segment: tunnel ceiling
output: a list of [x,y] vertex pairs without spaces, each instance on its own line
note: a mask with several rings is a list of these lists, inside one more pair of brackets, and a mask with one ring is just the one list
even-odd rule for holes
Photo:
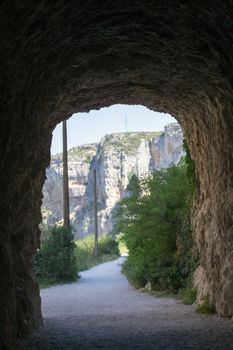
[[[227,1],[213,1],[210,6],[209,2],[153,1],[116,2],[106,1],[102,4],[95,1],[57,1],[56,3],[44,1],[37,2],[27,1],[15,3],[14,8],[11,2],[6,1],[2,8],[1,33],[4,34],[2,45],[4,66],[3,83],[17,88],[20,105],[24,101],[24,112],[31,110],[29,105],[33,100],[33,114],[35,102],[41,107],[42,100],[46,102],[48,110],[43,111],[47,115],[55,112],[56,116],[73,112],[82,111],[118,103],[140,103],[159,110],[176,114],[200,102],[206,95],[226,97],[227,89],[230,97],[232,86],[230,65],[233,55],[231,22],[232,8]],[[14,102],[14,94],[9,97]]]
[[193,279],[198,289],[198,301],[207,295],[214,304],[219,315],[233,316],[233,233],[233,139],[232,135],[233,125],[233,8],[232,1],[179,1],[171,0],[135,1],[125,0],[100,2],[96,0],[73,1],[16,1],[2,0],[0,7],[1,68],[0,81],[1,94],[0,99],[0,181],[1,187],[0,210],[1,214],[0,231],[0,255],[1,281],[0,298],[2,302],[0,309],[0,347],[10,349],[17,335],[23,335],[41,324],[40,301],[38,287],[34,280],[32,258],[39,245],[39,232],[38,225],[41,219],[40,209],[45,171],[50,159],[49,151],[52,130],[58,122],[75,112],[81,112],[108,106],[115,103],[142,104],[152,109],[171,113],[182,125],[196,166],[197,192],[193,210],[193,222],[194,236],[200,258],[200,264]]

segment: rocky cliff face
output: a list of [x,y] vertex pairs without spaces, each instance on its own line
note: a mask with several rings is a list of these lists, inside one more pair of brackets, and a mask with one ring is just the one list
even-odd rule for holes
[[[97,147],[98,145],[93,143],[74,148],[69,151],[68,162],[69,186],[70,212],[72,213],[76,211],[84,204],[83,202],[88,182],[88,175],[90,171],[90,165],[92,158],[96,153]],[[63,215],[63,182],[62,184],[63,171],[62,154],[58,154],[57,156],[52,156],[50,167],[46,168],[46,180],[43,189],[43,201],[42,212],[44,220],[49,224],[53,224],[62,219]]]
[[[181,127],[177,124],[166,125],[163,133],[134,133],[121,133],[108,135],[103,138],[99,145],[87,145],[72,150],[68,158],[70,194],[70,201],[71,221],[77,238],[83,237],[93,232],[93,169],[95,168],[97,172],[98,223],[99,234],[104,235],[112,231],[114,224],[112,216],[112,211],[117,202],[125,196],[125,192],[131,175],[136,174],[140,176],[147,173],[151,170],[157,170],[167,167],[173,163],[177,163],[184,154],[182,145],[183,137]],[[52,158],[51,166],[47,170],[47,179],[44,186],[44,207],[46,207],[47,221],[50,224],[62,218],[62,157]],[[87,159],[87,150],[91,148],[91,154]]]
[[158,170],[160,169],[169,167],[173,163],[177,163],[184,154],[183,149],[183,134],[181,128],[179,124],[173,123],[165,126],[163,135],[161,137],[155,138],[150,141],[150,150],[151,158],[150,169],[154,170]]

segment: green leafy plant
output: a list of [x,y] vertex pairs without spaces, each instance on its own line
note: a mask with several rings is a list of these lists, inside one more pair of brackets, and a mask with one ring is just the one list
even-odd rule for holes
[[128,254],[128,249],[125,242],[122,234],[119,234],[116,236],[116,240],[118,244],[118,247],[120,255],[125,256],[129,255]]
[[208,296],[205,296],[205,297],[201,304],[197,306],[196,310],[198,313],[205,314],[212,314],[216,313],[216,310],[214,306],[210,301]]
[[197,290],[198,289],[194,288],[187,287],[182,290],[181,289],[180,296],[181,298],[185,305],[186,304],[190,305],[193,304],[196,300]]
[[190,214],[194,190],[193,179],[193,173],[187,172],[188,166],[186,160],[182,160],[178,166],[172,166],[165,170],[161,170],[139,179],[134,174],[131,178],[127,189],[130,194],[130,196],[121,200],[115,211],[116,226],[115,232],[122,235],[128,249],[129,255],[127,260],[123,266],[123,271],[131,282],[137,287],[141,287],[150,282],[153,290],[165,290],[171,293],[176,293],[187,286],[190,281],[193,272],[196,266],[196,262],[193,255],[193,244]]
[[116,240],[110,236],[100,237],[99,240],[99,253],[98,257],[95,257],[94,252],[94,235],[90,235],[82,239],[75,242],[76,247],[75,248],[75,253],[77,268],[80,272],[81,271],[88,269],[100,263],[113,260],[117,258],[119,254],[118,244]]
[[78,272],[76,267],[74,251],[75,247],[74,241],[74,237],[71,229],[57,226],[52,226],[54,227],[47,228],[46,233],[43,234],[43,240],[40,248],[37,253],[35,257],[35,268],[36,276],[39,282],[43,285],[47,285],[76,280],[78,276]]

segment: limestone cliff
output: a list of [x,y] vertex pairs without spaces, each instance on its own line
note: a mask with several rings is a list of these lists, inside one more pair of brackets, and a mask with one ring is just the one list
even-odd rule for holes
[[[90,171],[90,165],[92,158],[96,153],[97,148],[97,144],[94,143],[73,148],[69,150],[68,161],[69,187],[70,213],[74,212],[84,204],[83,201],[88,181],[88,175]],[[63,199],[62,190],[63,186],[62,181],[63,171],[62,154],[59,154],[52,157],[50,166],[46,170],[46,180],[43,189],[43,201],[42,212],[44,221],[48,224],[53,224],[63,218]]]
[[[109,233],[113,228],[114,223],[112,217],[112,211],[116,203],[125,196],[126,188],[130,177],[133,173],[139,176],[147,173],[151,170],[156,170],[167,167],[173,163],[177,163],[184,154],[182,143],[183,137],[181,127],[177,124],[170,124],[165,127],[163,133],[149,132],[140,132],[118,133],[104,136],[98,145],[93,144],[76,147],[69,151],[68,162],[70,203],[71,222],[76,234],[77,239],[83,237],[93,232],[93,169],[96,168],[97,172],[98,223],[99,233],[102,235]],[[44,185],[43,192],[44,196],[43,203],[43,215],[49,225],[62,219],[62,156],[52,156],[51,166],[47,169],[47,179]]]

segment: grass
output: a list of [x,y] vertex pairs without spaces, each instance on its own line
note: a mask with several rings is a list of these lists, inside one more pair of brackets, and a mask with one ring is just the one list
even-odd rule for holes
[[38,282],[39,284],[40,289],[50,288],[51,287],[64,284],[65,283],[72,283],[72,281],[68,282],[60,281],[61,282],[56,281],[52,282],[54,281],[43,280],[41,280]]
[[[75,261],[75,269],[76,273],[73,280],[70,280],[70,282],[77,279],[79,272],[89,269],[99,264],[117,259],[119,256],[118,242],[110,236],[100,237],[99,240],[99,253],[98,257],[95,257],[94,252],[94,234],[83,239],[75,241],[74,253]],[[46,288],[57,285],[66,283],[66,281],[60,280],[51,277],[46,279],[41,276],[38,280],[40,288]],[[43,261],[46,267],[46,256]],[[53,250],[50,254],[54,254]]]
[[34,260],[35,272],[40,288],[47,288],[53,286],[71,282],[77,280],[81,271],[86,270],[96,265],[117,259],[119,256],[118,242],[110,236],[100,237],[99,240],[99,254],[97,258],[94,254],[94,234],[83,239],[73,242],[74,237],[71,231],[68,232],[62,227],[55,226],[49,229],[44,227],[43,232],[43,243],[41,248],[37,253]]
[[206,296],[201,304],[197,306],[196,311],[197,312],[201,314],[215,314],[216,312],[216,310],[213,304],[209,301],[209,297],[207,296]]
[[76,246],[75,251],[76,262],[78,271],[83,271],[88,269],[101,263],[110,261],[114,260],[119,257],[118,243],[114,239],[109,236],[101,237],[99,239],[99,253],[98,257],[95,257],[94,252],[94,235],[91,235],[75,242]]
[[191,305],[196,301],[197,289],[195,288],[190,288],[188,287],[180,291],[179,295],[184,304]]

